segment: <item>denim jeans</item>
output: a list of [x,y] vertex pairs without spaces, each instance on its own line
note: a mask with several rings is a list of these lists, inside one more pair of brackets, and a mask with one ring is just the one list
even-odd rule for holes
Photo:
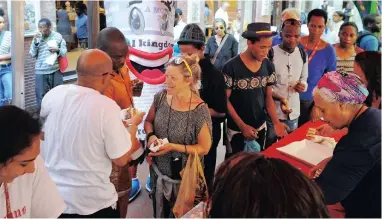
[[59,70],[51,74],[36,74],[35,77],[35,88],[37,105],[41,108],[41,103],[44,96],[48,91],[59,85],[63,84],[63,78],[62,74]]
[[12,66],[10,65],[6,67],[0,67],[0,106],[3,105],[8,102],[12,99]]
[[[268,147],[270,146],[277,141],[277,137],[274,128],[273,123],[272,123],[269,118],[267,121],[268,133],[267,138],[267,142],[266,147]],[[298,125],[298,117],[297,119],[291,120],[281,120],[279,121],[285,124],[289,127],[290,131],[287,133],[290,133],[297,129]]]

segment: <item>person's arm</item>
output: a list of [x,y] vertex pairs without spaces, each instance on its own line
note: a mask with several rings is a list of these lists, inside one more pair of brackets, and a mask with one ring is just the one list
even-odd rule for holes
[[327,65],[325,70],[325,74],[327,72],[336,71],[337,66],[337,62],[336,53],[334,47],[332,45],[328,45],[330,48],[331,46],[330,51],[328,55],[328,60]]
[[[344,151],[337,155],[335,153],[332,158],[328,163],[325,168],[321,174],[315,181],[320,186],[325,198],[326,204],[330,205],[335,204],[345,199],[356,187],[359,183],[369,171],[373,168],[375,164],[374,159],[371,155],[369,151],[365,150],[356,150],[351,151]],[[347,147],[348,145],[344,146]]]
[[[150,134],[150,135],[149,138],[145,139],[147,140],[147,144],[149,147],[152,143],[152,142],[156,140],[157,138],[155,135],[153,123],[154,123],[155,115],[155,108],[154,104],[152,104],[144,122],[144,128],[146,135]],[[153,133],[151,134],[149,133]]]
[[36,41],[35,37],[32,41],[30,48],[29,53],[33,58],[37,58],[39,46],[39,43],[36,43]]
[[11,53],[7,53],[7,54],[0,55],[0,61],[4,61],[11,60]]
[[379,42],[378,41],[376,37],[372,36],[366,36],[362,39],[361,44],[361,48],[362,48],[366,51],[378,51]]
[[118,166],[123,166],[127,164],[130,158],[131,154],[135,152],[140,146],[140,141],[136,138],[137,124],[132,124],[127,130],[121,121],[119,114],[120,110],[121,110],[116,103],[110,100],[110,105],[108,111],[104,111],[104,125],[102,130],[103,134],[106,153],[113,162]]
[[308,62],[306,61],[303,65],[303,67],[299,82],[305,86],[305,89],[301,92],[306,92],[308,88],[307,77],[308,79]]
[[32,195],[31,208],[26,210],[30,212],[30,218],[58,218],[62,214],[66,207],[66,206],[55,184],[50,177],[44,163],[43,159],[39,155],[34,162],[35,167],[35,171],[33,174],[32,191]]
[[238,43],[234,37],[232,35],[233,39],[233,46],[232,53],[233,53],[231,57],[236,57],[234,56],[238,55]]
[[67,53],[66,41],[62,38],[59,48],[59,52],[58,55],[62,57],[66,55]]

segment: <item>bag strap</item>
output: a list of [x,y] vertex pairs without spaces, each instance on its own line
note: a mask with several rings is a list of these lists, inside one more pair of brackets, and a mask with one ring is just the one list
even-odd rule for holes
[[299,49],[303,62],[304,65],[306,62],[306,54],[304,50],[300,47],[297,48]]
[[161,105],[161,104],[163,101],[163,99],[167,96],[167,92],[165,89],[161,94],[158,101],[156,106],[155,107],[155,113],[156,113],[158,109]]
[[217,58],[217,57],[225,43],[228,37],[228,34],[226,34],[219,46],[211,62],[213,63],[211,64],[214,64]]

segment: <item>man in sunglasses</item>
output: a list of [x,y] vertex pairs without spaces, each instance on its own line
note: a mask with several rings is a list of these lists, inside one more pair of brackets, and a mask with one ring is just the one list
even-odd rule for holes
[[181,34],[178,42],[181,52],[187,54],[198,54],[200,59],[199,64],[201,68],[201,80],[200,97],[208,104],[212,120],[213,127],[212,131],[213,141],[209,153],[204,158],[205,169],[204,171],[208,187],[211,188],[216,165],[217,147],[221,138],[221,124],[225,119],[225,115],[227,111],[227,104],[225,89],[225,82],[222,73],[212,64],[210,60],[204,57],[205,44],[205,38],[202,29],[196,24],[187,24]]
[[41,152],[50,175],[57,186],[67,206],[62,217],[72,217],[77,218],[86,216],[96,218],[121,218],[117,204],[118,196],[116,190],[109,177],[112,169],[112,162],[118,166],[125,166],[130,159],[132,153],[139,148],[140,144],[136,137],[137,125],[137,118],[133,117],[133,122],[127,130],[121,121],[120,114],[121,109],[113,100],[101,94],[109,85],[112,74],[112,61],[106,53],[97,49],[86,50],[79,58],[76,69],[78,76],[77,84],[59,86],[49,91],[42,100],[42,107],[40,115],[45,120],[44,129],[44,142],[41,147]]
[[[305,51],[298,47],[301,36],[301,27],[300,22],[294,19],[287,19],[282,25],[280,35],[282,38],[282,44],[273,47],[268,54],[268,56],[273,62],[275,67],[277,82],[273,87],[273,96],[275,100],[275,106],[277,115],[280,121],[288,126],[290,132],[294,131],[298,126],[298,118],[300,114],[300,102],[299,93],[305,92],[307,88],[308,66]],[[277,139],[272,122],[269,118],[267,122],[268,127],[267,146],[272,145]],[[271,53],[273,57],[270,58]]]

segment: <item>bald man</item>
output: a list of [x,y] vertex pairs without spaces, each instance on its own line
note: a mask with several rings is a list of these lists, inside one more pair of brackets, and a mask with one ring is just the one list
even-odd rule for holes
[[45,120],[44,129],[45,134],[44,141],[41,147],[41,152],[50,175],[57,186],[67,206],[62,217],[78,217],[83,216],[99,218],[119,218],[120,214],[117,204],[118,197],[115,187],[110,181],[110,175],[113,163],[118,166],[125,166],[128,162],[130,156],[140,145],[135,136],[137,124],[131,124],[127,130],[121,121],[120,114],[121,108],[112,100],[101,94],[108,86],[113,75],[112,60],[105,52],[97,49],[85,51],[79,58],[77,64],[78,84],[61,85],[49,91],[42,100],[42,107],[40,115]]
[[[130,80],[129,71],[125,63],[128,51],[128,46],[125,38],[122,32],[118,29],[114,27],[107,27],[98,33],[97,42],[97,48],[107,53],[110,57],[113,63],[113,71],[116,75],[111,80],[110,84],[103,93],[106,96],[112,99],[123,109],[134,107],[133,98],[133,82]],[[126,217],[128,205],[129,201],[134,199],[139,193],[141,189],[137,175],[137,168],[135,165],[130,167],[129,166],[119,167],[113,165],[111,180],[117,190],[119,197],[118,203],[120,207],[121,217],[124,218]]]

